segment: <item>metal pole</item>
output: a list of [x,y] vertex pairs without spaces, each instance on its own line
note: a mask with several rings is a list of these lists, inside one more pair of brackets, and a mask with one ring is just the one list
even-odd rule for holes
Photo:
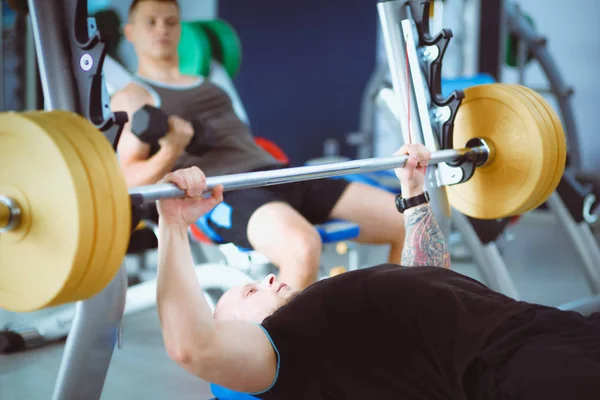
[[21,220],[21,209],[16,201],[6,196],[0,195],[0,234],[17,228]]
[[481,5],[481,0],[463,0],[463,6],[464,24],[465,24],[463,36],[464,38],[464,59],[462,67],[462,76],[471,76],[477,74],[479,71],[479,60],[481,29],[480,23]]
[[525,79],[527,59],[529,50],[526,42],[519,39],[517,42],[517,69],[519,74],[518,79],[518,83],[521,85],[526,86]]
[[359,131],[351,133],[347,136],[347,143],[353,145],[357,146],[357,158],[362,159],[375,156],[373,148],[374,144],[374,121],[376,98],[387,77],[388,71],[387,65],[381,64],[376,67],[365,87],[361,102],[361,111],[359,123]]
[[0,111],[4,111],[4,96],[5,92],[4,83],[4,39],[3,41],[4,36],[3,17],[3,3],[0,3]]
[[452,220],[456,228],[460,233],[465,243],[471,251],[471,253],[483,277],[484,283],[492,289],[517,300],[519,299],[519,294],[501,255],[495,243],[491,242],[486,244],[482,243],[472,225],[469,221],[467,217],[455,211],[452,214]]
[[[100,399],[118,334],[125,304],[127,286],[125,266],[120,271],[106,288],[93,298],[77,303],[71,331],[68,335],[53,394],[52,400],[81,399]],[[36,50],[46,109],[51,110],[59,109],[82,113],[78,91],[72,66],[72,51],[75,47],[74,38],[75,27],[67,25],[70,18],[66,13],[73,9],[73,2],[81,2],[77,5],[87,8],[87,0],[28,0]]]
[[36,110],[38,107],[38,70],[36,52],[33,30],[31,21],[28,17],[27,22],[27,26],[25,44],[26,48],[25,53],[25,110]]
[[58,375],[52,399],[56,400],[69,399],[100,399],[106,376],[115,346],[120,338],[119,330],[125,306],[127,286],[127,275],[124,264],[115,277],[105,289],[93,298],[76,303],[75,314],[65,347],[63,359]]
[[[211,192],[217,186],[222,185],[225,191],[229,191],[276,185],[309,180],[321,179],[330,177],[389,170],[403,167],[409,157],[404,155],[339,162],[273,170],[234,174],[206,178],[207,186],[205,193]],[[162,199],[184,197],[186,193],[173,184],[155,184],[133,188],[129,190],[132,205],[139,205]],[[490,153],[489,147],[483,141],[482,144],[474,147],[455,149],[441,150],[431,153],[429,165],[434,165],[445,162],[454,161],[463,157],[473,158],[479,161],[477,165],[484,165]],[[0,233],[18,227],[21,210],[18,204],[10,198],[0,194]]]
[[43,93],[47,110],[60,109],[64,110],[77,111],[77,106],[75,83],[71,66],[71,56],[66,50],[65,41],[71,40],[65,32],[65,22],[59,11],[64,9],[62,2],[55,0],[29,0],[28,2],[35,42]]
[[505,5],[506,19],[510,31],[518,35],[519,39],[527,44],[527,46],[544,71],[548,80],[557,99],[562,116],[562,121],[564,125],[567,136],[569,154],[573,156],[569,158],[569,166],[577,172],[582,170],[581,161],[581,152],[579,138],[577,131],[576,121],[570,98],[571,90],[565,82],[559,70],[558,66],[550,54],[545,39],[538,34],[523,15],[517,3],[507,1]]
[[[404,37],[397,17],[406,1],[396,0],[391,1],[381,1],[377,4],[385,49],[386,54],[391,76],[392,84],[397,101],[398,113],[404,116],[408,116],[408,104],[403,100],[407,98],[408,89],[405,75],[406,71],[406,45],[404,41]],[[411,143],[409,132],[420,132],[420,126],[418,118],[412,118],[410,128],[407,117],[400,120],[401,129],[405,143]],[[424,143],[421,137],[413,138],[413,142],[420,143]],[[416,109],[411,115],[418,115]],[[411,102],[414,108],[417,104]]]
[[434,13],[433,17],[431,20],[431,31],[435,33],[442,31],[444,22],[444,13],[445,9],[443,0],[433,0],[431,6]]
[[[274,170],[235,174],[207,178],[207,191],[211,191],[219,185],[223,186],[225,191],[253,188],[309,180],[360,173],[388,170],[403,167],[407,160],[407,156],[386,157],[340,162]],[[132,204],[138,205],[166,198],[184,197],[185,192],[172,184],[159,184],[132,188],[129,192]],[[430,165],[452,161],[463,156],[472,154],[481,157],[485,157],[489,154],[486,145],[470,148],[443,150],[431,153]]]
[[[417,50],[418,39],[414,35],[415,27],[413,19],[406,19],[401,22],[402,31],[404,36],[410,77],[409,83],[410,89],[410,111],[413,119],[419,119],[420,130],[411,132],[413,137],[411,141],[415,141],[413,136],[420,136],[421,138],[419,142],[423,143],[432,151],[436,151],[440,148],[433,131],[429,112],[430,102],[429,93],[425,90],[427,84],[422,71]],[[430,52],[435,50],[431,47]]]
[[584,221],[578,224],[573,218],[564,202],[558,193],[554,192],[547,200],[547,204],[561,223],[560,224],[580,258],[582,262],[587,280],[594,294],[600,293],[600,249],[590,229],[588,224]]
[[[430,117],[430,103],[429,92],[425,90],[427,86],[417,51],[417,39],[414,35],[416,28],[406,1],[396,0],[386,1],[380,0],[377,5],[379,14],[384,43],[394,91],[395,102],[398,110],[392,113],[398,115],[403,137],[405,143],[421,143],[426,145],[433,152],[439,148],[438,136],[434,134]],[[431,205],[438,218],[439,225],[444,237],[448,238],[451,230],[450,222],[451,210],[445,189],[442,187],[443,181],[440,168],[436,166],[428,168],[426,181],[427,189],[430,195]],[[430,53],[429,57],[434,59],[439,55]],[[430,52],[438,48],[430,47]]]
[[393,0],[391,1],[379,1],[378,7],[385,48],[394,92],[397,99],[398,113],[403,117],[400,121],[404,143],[423,143],[432,151],[438,150],[439,146],[434,136],[429,113],[430,93],[424,89],[427,87],[416,48],[418,41],[414,34],[416,28],[410,14],[406,1]]

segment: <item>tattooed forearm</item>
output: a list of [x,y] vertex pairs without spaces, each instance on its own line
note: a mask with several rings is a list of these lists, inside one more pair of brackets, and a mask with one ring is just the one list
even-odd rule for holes
[[402,255],[402,259],[401,264],[406,267],[415,266],[432,266],[450,268],[450,258],[445,240],[433,213],[432,208],[428,205],[424,205],[407,210],[404,214],[406,229],[406,237]]

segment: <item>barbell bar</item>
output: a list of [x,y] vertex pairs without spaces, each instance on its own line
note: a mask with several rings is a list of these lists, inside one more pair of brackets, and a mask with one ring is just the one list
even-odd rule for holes
[[6,196],[0,195],[0,233],[16,229],[20,221],[21,210],[17,203],[11,198]]
[[[207,187],[205,193],[209,193],[219,185],[223,186],[224,191],[229,191],[276,185],[302,181],[321,179],[352,174],[389,170],[404,167],[408,159],[406,155],[363,159],[272,170],[251,172],[211,177],[206,178]],[[453,162],[468,158],[480,166],[485,164],[491,153],[490,147],[484,140],[473,140],[474,146],[457,149],[440,150],[432,153],[429,163],[431,165],[447,162]],[[186,196],[185,192],[173,184],[165,183],[135,187],[129,190],[131,204],[137,206],[159,200],[173,198],[180,198]],[[9,197],[0,195],[0,233],[5,232],[18,227],[21,211],[17,203]]]
[[[207,177],[206,181],[207,187],[206,192],[210,192],[219,185],[223,186],[224,191],[229,191],[276,185],[309,180],[313,180],[353,174],[389,170],[402,167],[406,164],[408,157],[404,155],[363,159],[272,170],[243,173],[212,177]],[[482,165],[486,162],[491,151],[488,144],[481,140],[476,146],[457,149],[451,149],[432,152],[429,164],[438,164],[444,162],[457,161],[463,158],[473,159],[477,164]],[[184,197],[186,192],[171,184],[155,184],[132,188],[129,192],[133,206],[162,199]]]

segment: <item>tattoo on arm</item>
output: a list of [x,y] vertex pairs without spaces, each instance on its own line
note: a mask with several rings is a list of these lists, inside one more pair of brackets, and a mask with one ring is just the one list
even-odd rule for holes
[[406,211],[404,215],[406,228],[406,237],[402,255],[401,264],[406,267],[415,266],[432,266],[450,268],[450,256],[441,230],[429,205],[424,205]]

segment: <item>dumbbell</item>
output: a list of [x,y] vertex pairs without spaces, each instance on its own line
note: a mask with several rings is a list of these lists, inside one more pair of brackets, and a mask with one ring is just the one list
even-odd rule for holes
[[[133,114],[131,125],[131,130],[142,142],[150,144],[156,144],[160,138],[166,135],[169,129],[168,120],[168,115],[162,110],[150,105],[145,105]],[[186,151],[191,154],[200,155],[210,150],[215,141],[216,133],[209,125],[197,120],[191,121],[194,132],[194,136],[186,148]]]

